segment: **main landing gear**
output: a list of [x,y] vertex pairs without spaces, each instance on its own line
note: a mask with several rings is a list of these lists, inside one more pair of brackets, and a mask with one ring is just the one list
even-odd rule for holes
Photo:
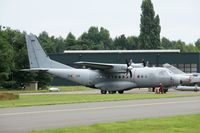
[[168,91],[168,88],[166,88],[162,91],[165,93],[169,92]]
[[101,94],[106,94],[108,92],[105,90],[101,90]]
[[118,91],[119,94],[123,94],[124,92],[124,90],[122,90]]
[[[101,94],[107,94],[107,92],[110,94],[116,94],[117,91],[113,91],[101,90]],[[118,92],[119,94],[123,94],[124,92],[124,90],[119,90]]]

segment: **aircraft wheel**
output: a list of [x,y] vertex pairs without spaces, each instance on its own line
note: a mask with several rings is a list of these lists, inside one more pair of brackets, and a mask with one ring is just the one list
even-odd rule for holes
[[152,92],[155,92],[155,87],[153,87],[152,90]]
[[164,93],[168,92],[168,89],[164,89]]
[[116,94],[116,91],[113,91],[113,94]]
[[101,90],[101,94],[107,94],[107,91],[105,90]]
[[111,94],[115,94],[117,92],[115,91],[108,91],[110,95]]
[[122,90],[118,91],[119,94],[123,94],[124,92],[124,90]]

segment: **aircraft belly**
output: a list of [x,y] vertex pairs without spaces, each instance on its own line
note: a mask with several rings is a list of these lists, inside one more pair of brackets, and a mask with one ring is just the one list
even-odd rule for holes
[[134,82],[124,81],[109,81],[105,82],[102,82],[95,84],[95,87],[100,89],[102,90],[106,90],[115,91],[129,89],[137,87],[137,84],[133,83]]

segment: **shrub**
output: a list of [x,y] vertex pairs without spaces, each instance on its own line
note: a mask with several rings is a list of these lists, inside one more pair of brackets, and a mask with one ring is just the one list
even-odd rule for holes
[[9,93],[5,92],[1,92],[3,93],[0,93],[0,100],[10,100],[19,99],[19,94]]

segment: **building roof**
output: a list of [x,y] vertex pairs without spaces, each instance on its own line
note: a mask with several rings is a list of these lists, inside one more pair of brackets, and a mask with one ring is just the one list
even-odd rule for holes
[[62,53],[68,54],[66,53],[180,53],[180,49],[170,49],[162,50],[158,49],[160,50],[66,50]]

